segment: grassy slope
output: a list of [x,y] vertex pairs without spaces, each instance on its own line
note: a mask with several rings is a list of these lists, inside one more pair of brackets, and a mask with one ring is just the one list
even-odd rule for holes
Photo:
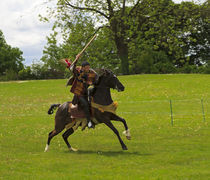
[[[51,103],[60,103],[71,99],[73,97],[69,93],[69,88],[65,88],[65,80],[31,81],[23,83],[12,82],[8,83],[0,83],[0,179],[104,179],[199,179],[210,179],[210,129],[209,125],[210,117],[210,75],[139,75],[137,76],[128,76],[120,77],[120,79],[126,87],[125,92],[120,92],[112,91],[113,99],[119,102],[118,114],[126,119],[131,132],[132,140],[128,142],[123,136],[123,139],[129,150],[125,152],[122,151],[119,143],[113,132],[103,125],[97,126],[95,130],[78,131],[69,138],[71,144],[80,150],[78,153],[68,152],[67,148],[60,134],[52,140],[50,151],[46,153],[43,152],[46,142],[48,133],[52,130],[54,125],[53,116],[48,116],[46,113]],[[171,126],[169,100],[172,100],[173,111],[174,115],[174,127]],[[201,105],[201,97],[204,101],[205,115],[205,123],[203,119]],[[124,130],[122,124],[114,122],[120,133]]]

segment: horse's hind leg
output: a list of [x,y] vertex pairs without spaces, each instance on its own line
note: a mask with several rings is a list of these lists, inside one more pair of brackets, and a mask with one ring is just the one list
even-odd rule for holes
[[117,136],[119,140],[123,150],[127,150],[127,147],[126,146],[122,140],[120,136],[118,131],[111,122],[112,121],[106,121],[104,122],[110,129],[114,130],[113,131]]
[[62,137],[63,135],[63,138],[69,149],[69,150],[76,151],[78,150],[72,147],[71,146],[68,141],[68,137],[72,134],[74,133],[74,132],[73,128],[71,128],[67,130],[63,133]]
[[124,119],[120,117],[115,114],[112,114],[111,116],[111,120],[118,121],[122,122],[124,124],[125,130],[123,133],[129,141],[130,139],[131,141],[131,135],[126,122],[125,119]]
[[54,130],[50,132],[48,136],[48,140],[46,145],[44,153],[45,151],[46,153],[49,149],[51,139],[62,131],[63,130],[55,130],[54,128]]

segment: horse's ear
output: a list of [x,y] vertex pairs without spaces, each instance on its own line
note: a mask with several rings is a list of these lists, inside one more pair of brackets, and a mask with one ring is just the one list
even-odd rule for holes
[[105,71],[106,75],[108,75],[112,74],[112,71],[108,69],[103,70]]
[[99,75],[105,75],[105,76],[110,74],[114,74],[113,73],[111,70],[102,68],[96,68],[98,69],[94,69],[98,72]]
[[105,73],[105,69],[103,68],[96,68],[98,69],[94,69],[98,72],[99,75],[103,75]]
[[109,74],[114,74],[114,72],[113,71],[109,69],[109,71],[108,69]]

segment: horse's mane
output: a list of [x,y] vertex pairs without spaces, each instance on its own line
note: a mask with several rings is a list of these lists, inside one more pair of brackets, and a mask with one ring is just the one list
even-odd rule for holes
[[111,70],[107,69],[97,69],[99,75],[99,79],[98,80],[95,84],[96,86],[99,85],[103,77],[108,76],[106,75],[114,74]]

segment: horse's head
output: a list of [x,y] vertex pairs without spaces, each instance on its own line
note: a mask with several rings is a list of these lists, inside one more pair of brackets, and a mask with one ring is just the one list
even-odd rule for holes
[[117,77],[111,70],[103,69],[102,72],[103,72],[100,78],[104,79],[103,80],[104,85],[107,87],[112,88],[118,90],[118,92],[123,91],[124,91],[125,87],[123,85],[119,80]]

